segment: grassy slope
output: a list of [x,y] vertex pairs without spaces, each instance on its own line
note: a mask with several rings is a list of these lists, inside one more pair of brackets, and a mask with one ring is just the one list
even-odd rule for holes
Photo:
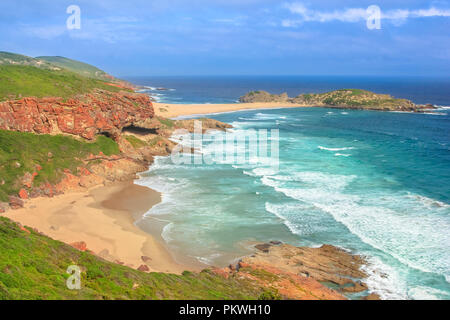
[[[274,296],[246,281],[233,278],[225,279],[208,271],[204,271],[199,274],[187,272],[180,275],[157,273],[145,273],[123,266],[107,262],[87,252],[80,252],[63,243],[54,240],[30,230],[30,234],[22,230],[13,222],[0,216],[0,300],[5,299],[256,299],[263,296],[270,297]],[[69,276],[66,272],[69,265],[78,265],[82,270],[82,290],[67,290],[66,285],[66,280]]]
[[47,62],[43,61],[30,57],[18,54],[7,52],[0,51],[0,65],[14,65],[33,66],[45,69],[54,69],[55,67]]
[[0,65],[0,101],[5,100],[23,97],[48,97],[50,96],[67,98],[92,91],[94,88],[98,88],[113,91],[118,91],[121,89],[104,84],[102,81],[84,77],[69,71],[61,70],[48,70],[30,66],[10,65]]
[[[0,201],[7,201],[9,195],[16,194],[22,186],[19,182],[26,172],[32,173],[36,171],[36,165],[39,164],[42,168],[35,180],[35,185],[44,182],[56,182],[63,176],[63,169],[69,169],[76,174],[76,168],[82,164],[81,159],[87,157],[90,153],[97,154],[101,151],[106,155],[119,154],[119,146],[112,140],[103,136],[98,136],[96,141],[92,143],[77,140],[67,136],[36,135],[31,133],[25,133],[0,130],[0,197]],[[48,152],[52,152],[52,156],[50,158]],[[4,184],[1,183],[4,179]]]
[[63,57],[55,56],[43,56],[35,58],[37,59],[43,60],[47,62],[57,66],[79,74],[86,77],[107,81],[111,80],[106,72],[103,71],[98,68],[88,64]]

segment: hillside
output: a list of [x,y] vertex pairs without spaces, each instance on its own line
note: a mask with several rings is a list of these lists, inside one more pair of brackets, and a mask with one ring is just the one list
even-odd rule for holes
[[69,98],[73,96],[90,92],[96,88],[116,92],[125,89],[109,85],[102,81],[81,76],[73,72],[64,70],[53,70],[35,67],[30,65],[0,65],[0,101],[19,99],[23,97],[54,97]]
[[18,194],[24,183],[25,177],[31,176],[31,173],[36,172],[32,179],[31,188],[32,184],[39,186],[47,182],[54,183],[59,182],[64,175],[64,169],[77,173],[77,167],[83,166],[82,159],[86,158],[91,154],[97,154],[101,152],[106,155],[119,154],[119,148],[116,142],[106,137],[102,136],[97,137],[96,141],[92,143],[77,140],[73,138],[61,135],[53,136],[0,130],[0,202],[9,202],[9,195]]
[[419,112],[423,109],[428,108],[434,108],[430,105],[423,106],[417,105],[406,99],[398,99],[386,94],[378,94],[366,90],[356,89],[342,89],[329,92],[321,93],[301,94],[293,98],[291,98],[285,93],[279,95],[273,94],[263,91],[253,91],[248,93],[240,98],[240,102],[246,103],[261,102],[294,103],[314,107],[330,107],[356,109],[381,110],[386,111],[408,111]]
[[12,65],[31,66],[39,68],[47,69],[52,70],[58,70],[62,69],[58,67],[45,61],[26,56],[24,55],[7,52],[0,51],[0,66],[5,65]]
[[[108,299],[257,299],[261,297],[276,297],[275,292],[267,291],[247,280],[241,280],[236,277],[225,278],[206,270],[200,273],[185,272],[181,275],[158,273],[145,273],[123,266],[107,262],[87,252],[81,252],[61,242],[53,240],[30,229],[21,227],[8,219],[0,217],[0,300],[11,299],[99,299],[103,300]],[[66,286],[66,281],[69,276],[66,272],[69,265],[77,265],[82,269],[81,290],[69,290]]]
[[102,70],[89,64],[59,56],[40,56],[35,58],[59,67],[76,73],[89,78],[97,79],[106,81],[110,81],[114,79],[114,78]]

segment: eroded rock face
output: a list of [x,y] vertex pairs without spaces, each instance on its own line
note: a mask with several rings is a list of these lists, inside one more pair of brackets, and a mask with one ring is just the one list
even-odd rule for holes
[[94,92],[65,101],[61,98],[24,98],[20,100],[10,101],[0,103],[0,129],[43,134],[65,133],[80,136],[86,139],[93,139],[96,134],[105,133],[114,138],[118,137],[123,128],[139,122],[145,125],[146,121],[154,117],[153,105],[147,95],[127,92],[114,93],[96,89]]

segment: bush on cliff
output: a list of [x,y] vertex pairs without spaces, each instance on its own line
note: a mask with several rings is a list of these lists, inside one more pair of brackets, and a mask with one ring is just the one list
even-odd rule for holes
[[[8,195],[17,194],[19,190],[23,187],[19,180],[28,172],[29,174],[39,171],[33,182],[36,187],[41,183],[46,182],[54,183],[59,181],[63,174],[63,169],[68,169],[75,173],[77,172],[77,167],[82,165],[82,160],[92,154],[98,154],[102,151],[105,155],[120,154],[118,144],[111,139],[104,136],[98,136],[95,142],[90,143],[78,140],[69,136],[59,135],[54,136],[48,135],[39,135],[28,133],[0,130],[0,201],[8,201]],[[36,170],[37,166],[41,166],[41,170]]]
[[[30,229],[21,229],[17,224],[6,218],[0,217],[0,300],[11,299],[149,299],[256,299],[260,298],[271,299],[272,295],[268,296],[266,291],[246,280],[240,280],[233,277],[226,279],[207,270],[200,273],[187,272],[181,275],[158,273],[145,273],[123,266],[107,262],[87,252],[81,252],[63,243],[53,240]],[[72,265],[79,266],[82,271],[81,278],[81,290],[69,290],[66,286],[66,281],[69,276],[66,272],[67,268]]]

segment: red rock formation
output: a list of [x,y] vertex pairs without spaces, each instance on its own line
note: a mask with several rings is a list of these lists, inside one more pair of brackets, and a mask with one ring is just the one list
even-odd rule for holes
[[79,241],[81,242],[75,242],[70,244],[70,246],[71,246],[76,249],[84,252],[85,251],[87,250],[87,244],[83,241]]
[[22,199],[28,199],[28,193],[25,189],[21,189],[18,194],[20,195],[18,196]]
[[31,233],[29,230],[22,226],[19,226],[20,229],[25,232],[29,234]]
[[40,134],[63,133],[76,135],[88,139],[93,139],[96,134],[105,132],[116,139],[123,128],[131,125],[142,124],[154,117],[153,106],[148,95],[126,92],[114,93],[95,89],[93,93],[80,96],[75,99],[69,99],[65,101],[61,98],[24,98],[20,100],[0,102],[0,129],[36,133]]

